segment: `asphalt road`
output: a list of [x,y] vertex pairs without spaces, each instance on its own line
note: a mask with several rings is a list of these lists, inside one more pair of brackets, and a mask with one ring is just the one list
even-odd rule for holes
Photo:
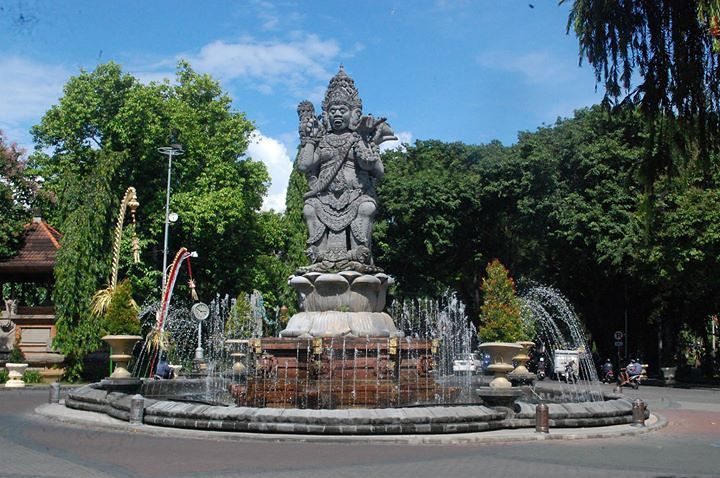
[[720,476],[720,390],[643,387],[639,391],[625,390],[625,396],[644,398],[651,409],[665,416],[670,423],[662,430],[637,436],[602,439],[492,444],[439,445],[321,443],[220,440],[154,436],[141,433],[100,431],[93,428],[72,427],[54,423],[33,413],[34,408],[47,401],[48,390],[0,391],[0,477],[282,477],[332,478],[341,477],[439,478],[446,477],[655,477]]

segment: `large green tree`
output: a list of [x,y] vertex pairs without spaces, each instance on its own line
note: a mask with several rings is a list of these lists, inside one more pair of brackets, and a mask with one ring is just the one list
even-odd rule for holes
[[[597,83],[604,86],[607,104],[636,104],[647,123],[647,136],[641,165],[647,203],[651,207],[655,199],[656,180],[665,175],[678,173],[678,167],[699,167],[706,185],[710,179],[710,162],[720,145],[720,0],[653,0],[649,1],[627,0],[573,0],[568,25],[576,34],[580,47],[580,61],[587,60],[594,69]],[[680,149],[683,154],[677,154],[673,149]],[[648,206],[645,212],[653,212]]]
[[[268,253],[268,234],[262,229],[268,224],[259,211],[269,178],[264,165],[244,156],[253,124],[231,107],[231,99],[210,76],[195,73],[186,62],[178,64],[175,82],[143,84],[112,62],[98,66],[93,72],[82,71],[65,85],[63,96],[32,130],[37,146],[31,162],[45,180],[45,188],[57,194],[59,206],[51,213],[65,236],[57,270],[56,303],[58,310],[59,344],[73,344],[73,332],[86,320],[88,297],[106,281],[109,268],[109,241],[120,201],[127,186],[136,186],[140,205],[137,230],[144,247],[141,267],[125,265],[122,273],[130,275],[139,300],[159,296],[159,275],[162,255],[167,159],[156,150],[172,141],[180,141],[185,153],[173,160],[171,190],[171,210],[179,213],[180,219],[171,229],[169,259],[182,246],[198,251],[199,257],[193,261],[193,269],[202,299],[209,300],[217,293],[249,292],[254,289],[263,266],[257,259]],[[62,348],[70,356],[79,357],[95,345],[91,336],[81,344]],[[80,210],[89,215],[82,219]]]

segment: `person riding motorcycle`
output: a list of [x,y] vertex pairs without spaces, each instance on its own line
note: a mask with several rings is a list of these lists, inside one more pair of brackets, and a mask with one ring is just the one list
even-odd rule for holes
[[630,363],[625,367],[621,368],[621,370],[618,376],[618,386],[630,385],[635,389],[639,388],[640,382],[640,377],[642,373],[642,365],[638,359],[632,359]]
[[632,359],[630,364],[627,367],[627,371],[630,376],[638,376],[642,374],[642,366],[638,359]]
[[565,378],[567,383],[577,383],[578,379],[575,362],[574,360],[570,360],[565,366],[564,375],[565,373]]
[[607,359],[605,363],[602,366],[602,371],[601,378],[604,383],[610,383],[614,378],[614,371],[612,363],[610,359]]
[[541,356],[538,360],[537,365],[537,369],[536,373],[539,380],[543,380],[545,378],[546,374],[546,365],[545,358]]

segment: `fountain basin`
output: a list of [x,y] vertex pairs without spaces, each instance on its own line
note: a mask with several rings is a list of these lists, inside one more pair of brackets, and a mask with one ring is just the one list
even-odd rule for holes
[[[514,406],[514,414],[480,405],[338,410],[318,410],[217,406],[146,398],[144,405],[144,423],[150,425],[205,430],[269,433],[330,435],[378,435],[468,433],[508,428],[533,428],[535,424],[535,404],[519,401]],[[632,423],[632,402],[609,394],[604,402],[584,402],[549,405],[551,428],[604,426]],[[128,422],[132,394],[111,393],[92,384],[70,391],[64,404],[69,408],[103,413]],[[645,417],[650,417],[647,409]]]

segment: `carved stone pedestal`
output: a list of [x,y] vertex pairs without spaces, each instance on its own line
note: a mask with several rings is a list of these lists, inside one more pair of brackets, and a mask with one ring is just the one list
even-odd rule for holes
[[299,293],[302,311],[291,317],[286,328],[280,332],[280,337],[287,338],[294,337],[308,339],[319,337],[404,337],[403,333],[397,329],[391,317],[383,311],[385,307],[387,288],[395,281],[385,273],[365,274],[354,271],[344,271],[337,273],[326,273],[310,272],[290,278],[289,284]]

